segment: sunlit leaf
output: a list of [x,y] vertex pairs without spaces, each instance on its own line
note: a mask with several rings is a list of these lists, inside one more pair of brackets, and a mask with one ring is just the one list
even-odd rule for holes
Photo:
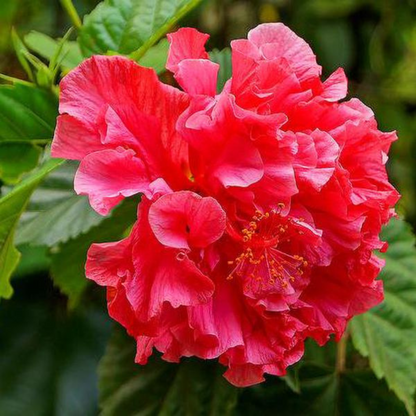
[[134,59],[142,58],[146,51],[168,32],[186,13],[199,4],[201,0],[106,0],[101,3],[88,15],[84,19],[84,24],[80,32],[79,41],[83,53],[88,56],[95,54],[104,54],[110,51],[126,54],[134,52]]
[[63,243],[80,235],[102,222],[105,218],[94,211],[90,206],[87,197],[75,195],[73,182],[77,165],[74,163],[66,163],[50,175],[36,190],[33,195],[26,211],[23,215],[16,234],[16,244],[45,245],[51,247],[59,243]]
[[157,73],[161,73],[165,71],[165,67],[167,59],[168,51],[169,47],[169,43],[166,39],[162,39],[158,44],[149,49],[143,57],[139,61],[140,65],[153,68]]
[[[52,38],[42,33],[34,31],[32,31],[24,37],[25,44],[34,52],[50,61],[58,49],[59,47],[59,41]],[[79,44],[74,41],[66,41],[62,48],[61,57],[62,55],[61,66],[68,69],[74,68],[81,63],[84,58],[80,50]]]
[[10,298],[12,294],[12,288],[10,284],[10,278],[19,261],[20,254],[13,245],[14,234],[20,217],[26,206],[29,200],[31,195],[41,180],[49,173],[63,163],[61,160],[50,160],[39,170],[27,178],[6,195],[0,199],[0,298]]

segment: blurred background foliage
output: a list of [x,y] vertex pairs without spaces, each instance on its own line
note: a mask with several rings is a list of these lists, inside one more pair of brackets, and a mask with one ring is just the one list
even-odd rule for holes
[[[394,144],[389,163],[391,178],[403,196],[398,210],[415,229],[416,221],[416,0],[206,0],[182,21],[181,25],[189,25],[211,34],[208,49],[224,49],[232,39],[244,37],[250,29],[262,22],[283,21],[310,43],[326,76],[339,67],[344,67],[350,81],[349,94],[357,97],[374,109],[381,129],[385,131],[397,129],[400,140]],[[82,241],[60,240],[60,247],[52,249],[52,260],[45,246],[31,247],[27,243],[32,238],[56,238],[48,235],[36,236],[36,227],[30,226],[20,234],[22,261],[14,275],[15,294],[11,301],[0,301],[0,414],[10,416],[26,414],[36,415],[93,415],[97,413],[96,367],[103,353],[110,330],[110,320],[106,314],[103,290],[90,286],[80,302],[80,293],[85,290],[86,281],[74,279],[74,287],[64,287],[70,273],[83,279],[83,261],[87,247],[102,232],[98,225],[100,220],[88,217],[88,226],[83,231]],[[11,38],[12,27],[22,37],[33,30],[45,33],[55,38],[62,37],[71,25],[58,0],[2,0],[0,4],[0,73],[20,78],[26,77],[13,48]],[[239,404],[238,413],[245,414],[273,414],[273,394],[288,397],[289,414],[294,414],[291,401],[298,403],[298,396],[288,392],[285,383],[274,380],[270,390],[250,389]],[[376,389],[383,396],[387,391],[386,384],[377,382],[371,373],[349,375],[338,387],[355,392],[356,386],[364,383],[375,388],[356,398],[364,410],[360,414],[371,414],[381,403],[371,397]],[[124,207],[111,221],[120,222],[115,234],[134,219],[134,209]],[[97,6],[98,0],[77,0],[73,2],[81,17]],[[386,414],[406,414],[399,402],[385,398]],[[65,183],[55,201],[66,204],[71,183]],[[335,414],[322,412],[328,402],[323,399],[315,404],[319,414]],[[343,403],[339,414],[352,414],[348,403]],[[315,397],[316,382],[311,382],[305,389]],[[46,180],[44,188],[55,190],[54,175],[48,181],[54,182],[49,188]],[[296,392],[297,376],[288,382]],[[49,277],[51,272],[60,290],[55,289]],[[58,222],[60,211],[56,209],[52,220]],[[68,304],[66,293],[76,294]],[[338,390],[329,393],[338,396]],[[81,229],[83,224],[74,224]]]

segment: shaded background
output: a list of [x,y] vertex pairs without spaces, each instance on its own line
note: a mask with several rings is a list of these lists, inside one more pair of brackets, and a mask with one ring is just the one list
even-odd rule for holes
[[[375,111],[381,130],[387,131],[397,129],[400,140],[394,144],[389,165],[392,180],[403,196],[398,210],[416,228],[416,151],[415,147],[416,125],[416,0],[246,0],[212,0],[205,2],[181,24],[191,25],[211,34],[208,49],[226,47],[232,39],[246,36],[249,29],[262,22],[283,21],[310,43],[324,69],[325,77],[340,66],[344,68],[350,81],[349,95],[358,97]],[[91,288],[87,295],[87,301],[68,314],[66,298],[54,289],[46,271],[49,266],[44,250],[26,248],[14,282],[15,294],[12,300],[0,302],[0,409],[8,408],[7,416],[24,414],[29,408],[32,415],[92,415],[97,413],[96,368],[99,359],[103,353],[111,324],[105,312],[103,293],[99,288]],[[57,0],[11,0],[0,2],[0,72],[20,78],[26,77],[16,58],[10,42],[10,31],[13,25],[22,36],[31,30],[37,30],[55,37],[62,36],[71,25]],[[98,1],[94,0],[79,0],[73,2],[81,16],[91,11]]]

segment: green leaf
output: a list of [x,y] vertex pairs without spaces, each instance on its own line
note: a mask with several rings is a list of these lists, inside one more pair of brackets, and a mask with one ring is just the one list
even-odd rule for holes
[[232,65],[231,52],[230,48],[226,48],[220,51],[218,50],[214,50],[210,52],[210,59],[214,62],[218,63],[220,66],[217,83],[217,91],[219,94],[222,90],[225,84],[232,76]]
[[404,221],[394,218],[384,230],[382,236],[390,245],[387,253],[380,255],[386,259],[386,264],[381,274],[385,290],[385,298],[384,302],[367,313],[356,317],[351,322],[350,327],[354,345],[363,356],[368,357],[371,367],[378,378],[385,378],[389,386],[405,404],[409,414],[414,415],[414,395],[416,388],[416,287],[416,256],[415,239],[411,232],[410,228]]
[[[105,219],[92,210],[86,197],[80,197],[68,191],[69,199],[63,199],[56,205],[51,208],[41,212],[35,217],[23,222],[17,233],[16,240],[17,244],[29,243],[32,245],[45,245],[51,247],[59,243],[65,242],[86,232],[92,227],[102,222]],[[41,188],[40,192],[44,191]]]
[[296,393],[300,393],[300,383],[298,371],[298,367],[296,366],[292,366],[287,369],[287,373],[283,378],[287,385],[292,391]]
[[[42,33],[34,31],[32,31],[24,37],[24,41],[28,48],[40,56],[50,61],[58,50],[60,42]],[[60,65],[66,69],[72,69],[79,65],[84,58],[82,54],[78,43],[74,41],[66,41],[63,46],[60,56],[62,57]]]
[[15,297],[0,307],[0,343],[1,347],[0,362],[0,414],[6,416],[36,415],[85,416],[97,416],[98,399],[96,368],[100,357],[103,352],[110,327],[108,317],[90,305],[87,309],[75,311],[68,315],[62,307],[56,294],[40,275],[34,279],[27,278],[17,289]]
[[41,273],[48,273],[50,266],[51,260],[48,252],[48,248],[44,246],[17,245],[17,247],[19,252],[21,253],[21,259],[18,265],[13,274],[13,280],[29,276],[35,276]]
[[143,57],[138,61],[143,66],[153,68],[158,74],[162,73],[166,70],[165,68],[169,47],[169,43],[166,39],[162,39],[158,44],[149,49]]
[[111,217],[106,219],[99,225],[89,230],[87,233],[58,246],[53,252],[51,268],[51,275],[55,284],[60,290],[64,294],[69,297],[69,307],[73,308],[77,306],[83,294],[89,283],[85,276],[85,264],[88,250],[91,244],[119,240],[124,237],[125,231],[136,221],[137,200],[133,198],[124,202],[120,207],[116,208]]
[[18,182],[24,172],[29,172],[37,166],[42,149],[30,142],[14,142],[0,141],[0,177],[5,183],[12,184]]
[[0,179],[8,183],[16,183],[24,173],[29,171],[36,167],[41,149],[35,145],[48,143],[52,138],[57,114],[58,104],[56,96],[51,92],[30,86],[19,84],[13,85],[0,85]]
[[43,140],[52,140],[58,109],[58,102],[56,97],[52,92],[41,90],[39,88],[17,84],[13,85],[0,85],[0,141]]
[[145,54],[147,50],[166,34],[182,17],[199,4],[201,0],[106,0],[101,3],[88,15],[84,19],[84,23],[79,36],[79,41],[82,52],[87,56],[95,54],[104,54],[110,51],[126,54],[133,53],[131,58],[138,60]]
[[[19,251],[14,247],[13,242],[13,227],[7,235],[5,239],[1,238],[0,241],[0,298],[2,297],[7,299],[11,297],[13,293],[13,290],[10,284],[10,279],[11,275],[17,266],[19,262],[21,256]],[[2,222],[0,222],[0,232],[4,233],[3,232],[2,228]],[[0,206],[0,213],[2,211]]]
[[100,364],[99,375],[100,404],[103,416],[121,415],[125,416],[136,415],[182,416],[217,415],[232,415],[237,402],[238,389],[230,385],[221,375],[225,368],[219,367],[215,361],[204,361],[193,359],[185,359],[179,364],[174,364],[163,361],[157,356],[152,357],[145,366],[134,365],[135,347],[135,341],[126,335],[123,329],[116,327],[109,344],[105,355]]
[[16,235],[16,244],[45,245],[51,247],[59,243],[63,243],[85,233],[103,221],[106,218],[98,214],[90,207],[87,197],[76,195],[73,189],[73,182],[77,164],[72,162],[68,162],[46,178],[42,185],[37,188],[33,195],[26,211],[22,217]]
[[10,298],[13,292],[10,283],[11,276],[18,263],[20,257],[20,253],[16,249],[13,244],[14,235],[19,219],[36,187],[43,178],[54,169],[64,162],[60,160],[50,160],[39,170],[27,178],[6,195],[0,199],[0,298]]

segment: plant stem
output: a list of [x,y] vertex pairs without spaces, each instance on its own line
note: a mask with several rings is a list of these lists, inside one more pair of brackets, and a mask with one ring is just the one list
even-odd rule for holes
[[73,25],[77,30],[81,29],[82,25],[81,19],[80,18],[72,2],[72,0],[61,0],[62,7],[64,8],[73,24]]
[[336,372],[339,374],[345,371],[346,367],[346,363],[347,347],[349,334],[347,329],[344,334],[340,340],[337,345],[336,364]]

